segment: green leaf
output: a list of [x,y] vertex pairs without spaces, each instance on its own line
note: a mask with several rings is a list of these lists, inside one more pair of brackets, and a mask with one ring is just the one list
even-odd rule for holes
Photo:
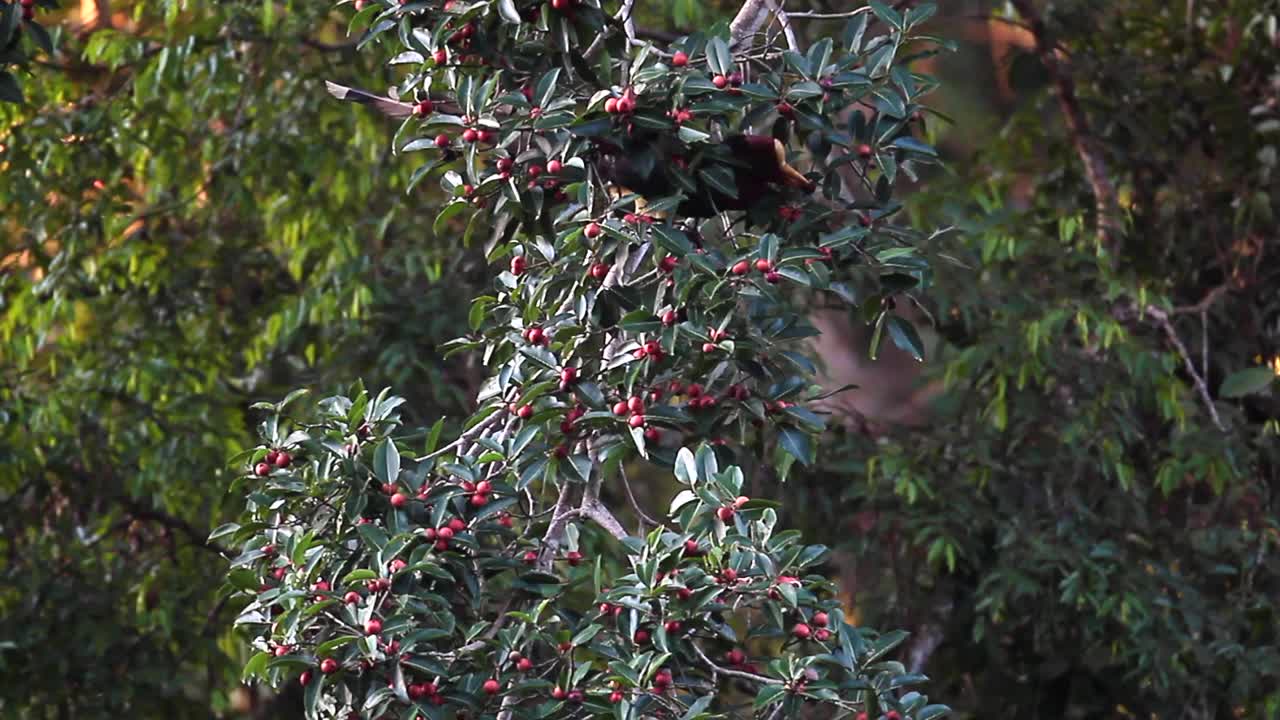
[[513,24],[520,24],[522,20],[513,0],[499,0],[498,5],[498,11],[503,21]]
[[887,327],[890,337],[896,346],[910,354],[916,361],[924,361],[924,349],[923,342],[913,325],[905,319],[896,315],[889,315],[887,319]]
[[779,439],[780,447],[787,453],[793,456],[806,466],[812,464],[814,460],[814,450],[811,436],[807,433],[796,428],[788,427],[782,427],[780,431]]
[[894,29],[899,30],[903,30],[903,19],[900,13],[889,6],[880,0],[869,0],[868,4],[876,15]]
[[784,696],[786,692],[786,687],[780,684],[771,684],[769,685],[764,685],[758,692],[754,702],[754,709],[759,710],[776,702]]
[[15,103],[23,103],[24,97],[21,88],[16,79],[8,71],[0,71],[0,100]]
[[398,479],[400,468],[400,455],[398,449],[390,439],[386,439],[379,444],[375,450],[374,463],[374,473],[382,483],[395,483]]
[[699,476],[695,454],[686,447],[682,447],[677,454],[674,469],[674,473],[677,480],[682,483],[687,485],[691,485],[695,484]]
[[1219,393],[1224,398],[1238,398],[1265,390],[1276,380],[1277,376],[1270,367],[1260,366],[1237,371],[1228,376],[1221,385]]

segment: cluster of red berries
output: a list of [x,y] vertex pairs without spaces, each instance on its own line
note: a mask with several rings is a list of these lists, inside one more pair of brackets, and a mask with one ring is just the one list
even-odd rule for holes
[[676,108],[668,111],[667,116],[672,119],[673,123],[676,125],[680,125],[693,119],[694,116],[692,112],[683,108]]
[[450,545],[449,541],[458,533],[466,530],[466,524],[462,519],[454,517],[444,525],[438,528],[427,527],[422,530],[423,537],[428,541],[434,541],[434,546],[437,551],[445,551],[449,549]]
[[522,331],[522,338],[528,343],[532,345],[544,345],[550,343],[550,338],[542,327],[535,325],[531,325]]
[[478,508],[483,507],[488,504],[493,490],[492,483],[487,480],[481,480],[478,482],[465,481],[461,483],[461,487],[469,496],[469,502],[471,506]]
[[751,270],[753,266],[758,271],[764,274],[766,281],[772,284],[778,283],[781,279],[781,275],[775,270],[774,265],[768,258],[760,258],[752,262],[748,260],[741,260],[734,264],[730,269],[731,274],[739,277],[747,275]]
[[628,87],[624,91],[621,97],[610,97],[606,99],[603,106],[606,113],[620,115],[629,115],[635,111],[637,107],[637,103],[635,93],[633,88]]
[[827,627],[829,623],[829,617],[827,613],[822,611],[817,611],[812,614],[808,622],[797,622],[792,629],[792,635],[798,639],[805,640],[812,638],[820,642],[824,642],[830,639],[832,633]]
[[406,686],[406,692],[412,701],[425,700],[436,706],[443,705],[446,700],[435,682],[423,682],[410,684]]
[[34,15],[34,10],[35,0],[20,0],[22,19],[29,21],[33,19]]
[[806,265],[811,265],[816,262],[831,262],[834,257],[834,251],[829,247],[819,247],[818,250],[823,256],[822,258],[808,258],[804,261]]
[[645,404],[643,398],[637,395],[625,400],[620,400],[613,405],[612,410],[613,414],[619,417],[627,417],[627,424],[632,428],[640,428],[644,427],[646,423],[645,410]]
[[273,468],[285,469],[289,467],[293,459],[289,452],[282,450],[270,450],[261,461],[254,466],[254,475],[262,477],[269,475]]
[[651,359],[656,362],[659,362],[665,358],[665,353],[662,348],[661,343],[655,338],[651,338],[642,343],[640,347],[633,351],[633,357],[638,360]]
[[718,348],[717,343],[730,338],[726,331],[715,328],[708,328],[708,336],[710,341],[703,344],[702,349],[704,353],[710,353],[715,352]]
[[561,701],[567,700],[575,704],[580,704],[586,699],[582,691],[578,689],[573,689],[566,691],[563,687],[556,685],[552,691],[552,697],[554,700]]
[[712,79],[712,84],[718,89],[724,89],[728,87],[735,89],[739,88],[743,82],[743,77],[742,73],[734,71],[728,75],[715,75]]

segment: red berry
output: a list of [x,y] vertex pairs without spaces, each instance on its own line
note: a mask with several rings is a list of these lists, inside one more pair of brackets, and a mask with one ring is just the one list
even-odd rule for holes
[[518,671],[523,672],[528,672],[533,668],[533,664],[530,659],[521,657],[517,662],[516,666]]
[[472,506],[477,507],[484,507],[489,501],[489,496],[484,494],[477,493],[477,494],[472,495],[469,501]]
[[615,704],[620,703],[623,699],[623,694],[619,691],[614,691],[610,694],[609,699],[610,703]]
[[769,259],[761,258],[755,261],[755,268],[762,273],[771,271],[773,266]]
[[778,272],[774,271],[770,271],[765,274],[765,279],[768,283],[773,284],[779,283],[782,277]]
[[517,416],[521,419],[525,419],[526,420],[533,416],[534,410],[531,405],[525,404],[520,407],[517,412]]
[[566,691],[561,687],[557,685],[553,688],[552,693],[553,699],[558,700],[562,700],[566,699],[567,695]]
[[331,587],[328,581],[322,580],[318,580],[312,587],[313,591],[320,592],[326,592],[330,591]]
[[650,427],[645,429],[643,436],[647,442],[657,442],[660,438],[660,431],[652,427]]
[[797,638],[803,640],[809,639],[812,633],[810,626],[804,623],[796,623],[792,629],[792,634]]
[[732,266],[730,271],[733,275],[742,276],[747,274],[750,270],[750,262],[743,260],[736,263]]
[[396,508],[401,508],[406,505],[409,500],[407,496],[402,493],[397,492],[390,497],[390,504]]
[[610,265],[603,263],[596,263],[591,266],[589,273],[593,279],[604,281],[610,270]]
[[581,562],[583,558],[583,554],[577,551],[571,551],[566,554],[566,561],[572,566],[578,566]]
[[[699,397],[702,393],[702,385],[695,383],[690,385],[684,390],[688,397],[693,398]],[[678,391],[673,389],[673,393]]]
[[437,540],[434,547],[438,551],[443,552],[449,550],[449,540],[442,538]]
[[664,624],[664,628],[668,634],[674,634],[680,632],[682,626],[680,622],[676,620],[669,620]]
[[557,174],[561,172],[563,168],[563,165],[561,161],[557,159],[552,159],[547,164],[546,171],[551,174]]
[[586,237],[594,239],[602,234],[602,228],[598,223],[592,222],[587,225],[584,230],[584,234]]
[[684,549],[685,554],[693,556],[700,554],[700,550],[699,543],[693,539],[685,540]]
[[358,592],[350,591],[344,595],[344,604],[360,604],[362,597]]
[[456,532],[449,526],[438,528],[437,533],[437,537],[446,541],[453,538]]
[[820,611],[814,613],[811,618],[812,624],[818,627],[826,627],[829,622],[829,615],[825,612]]
[[449,529],[456,533],[464,531],[468,525],[461,518],[455,517],[449,521],[448,525]]
[[634,414],[629,418],[628,423],[631,428],[640,428],[644,426],[646,419],[643,414]]
[[435,146],[442,149],[450,147],[451,141],[447,134],[441,133],[436,136],[435,141]]
[[479,133],[474,128],[468,128],[462,132],[462,140],[467,143],[475,143],[479,138]]
[[723,75],[715,75],[712,80],[713,85],[718,89],[723,89],[728,86],[729,82],[727,78]]
[[437,536],[437,531],[435,528],[427,527],[422,530],[423,537],[427,540],[431,541],[435,540]]
[[677,51],[672,58],[672,66],[677,68],[684,67],[688,64],[689,57],[684,51]]
[[265,462],[260,462],[255,466],[254,471],[255,475],[262,477],[269,475],[272,466]]
[[885,718],[887,720],[901,720],[901,715],[897,711],[891,710],[886,713]]
[[645,409],[644,403],[642,398],[638,396],[633,396],[628,399],[626,405],[627,409],[633,413],[643,413]]
[[302,686],[306,686],[310,684],[312,678],[312,674],[310,670],[302,672],[299,677],[299,681]]
[[560,373],[560,379],[563,384],[572,384],[577,381],[578,373],[576,368],[572,367],[564,367]]
[[332,674],[338,671],[340,667],[339,663],[333,658],[324,658],[320,664],[320,671],[326,674]]
[[830,639],[831,635],[831,631],[825,628],[821,628],[816,631],[815,635],[815,639],[821,642],[825,642]]
[[628,413],[628,403],[624,401],[616,402],[612,408],[613,415],[624,416]]
[[474,491],[481,494],[489,494],[492,490],[492,483],[487,480],[482,480],[474,485]]
[[783,101],[776,104],[775,108],[780,115],[788,117],[792,116],[794,113],[794,108],[787,102]]
[[445,49],[442,48],[435,51],[433,55],[433,59],[436,65],[444,65],[448,59],[448,55]]
[[662,313],[661,317],[661,321],[663,325],[668,327],[672,326],[676,323],[678,318],[676,312],[672,310],[667,310]]
[[722,580],[726,583],[732,583],[736,582],[738,578],[738,574],[736,570],[732,568],[726,568],[720,573]]
[[545,331],[537,327],[532,327],[527,330],[526,338],[529,343],[535,345],[542,345],[546,340]]
[[535,551],[530,550],[525,552],[522,556],[522,561],[527,564],[532,564],[536,563],[538,556]]
[[732,666],[738,666],[743,664],[746,660],[745,653],[739,649],[735,648],[726,653],[726,661]]
[[728,77],[728,83],[734,87],[738,87],[742,84],[744,79],[742,73],[736,71],[731,73]]
[[678,264],[678,259],[674,256],[668,255],[659,260],[659,271],[666,273],[670,273],[674,271]]
[[724,506],[717,509],[717,515],[721,521],[727,523],[731,521],[734,516],[735,512],[734,508],[730,506]]
[[617,100],[616,109],[618,114],[631,114],[636,108],[636,103],[631,97],[625,96]]
[[483,691],[489,695],[493,695],[498,693],[500,689],[500,684],[498,680],[491,678],[483,682]]
[[382,621],[376,618],[372,618],[366,622],[364,628],[365,634],[371,636],[379,634],[382,630]]
[[424,99],[415,104],[413,111],[418,117],[424,117],[432,113],[434,109],[434,103],[429,99]]
[[645,629],[637,629],[634,635],[634,642],[640,645],[647,644],[650,640],[650,632]]
[[858,154],[863,158],[869,158],[872,154],[872,149],[870,145],[864,143],[859,145],[857,149]]
[[573,703],[578,704],[582,703],[584,700],[584,695],[582,691],[577,689],[575,689],[568,692],[568,700]]
[[618,110],[618,98],[609,97],[604,104],[604,109],[606,113],[612,114],[616,114]]
[[263,460],[265,462],[270,465],[275,465],[276,461],[279,456],[279,451],[271,450],[266,455]]
[[708,342],[703,344],[702,349],[704,353],[711,353],[715,352],[719,348],[716,344]]

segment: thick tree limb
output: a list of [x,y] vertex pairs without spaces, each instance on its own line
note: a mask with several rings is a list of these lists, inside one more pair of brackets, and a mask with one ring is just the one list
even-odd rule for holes
[[746,0],[730,23],[730,32],[732,44],[736,45],[756,34],[762,27],[769,14],[768,0]]
[[1048,74],[1056,92],[1070,139],[1083,165],[1086,178],[1095,200],[1098,239],[1104,247],[1113,248],[1122,236],[1122,217],[1115,188],[1109,176],[1101,145],[1091,130],[1088,120],[1079,103],[1069,65],[1055,49],[1042,18],[1030,0],[1012,0],[1013,5],[1026,22],[1036,41],[1037,53]]

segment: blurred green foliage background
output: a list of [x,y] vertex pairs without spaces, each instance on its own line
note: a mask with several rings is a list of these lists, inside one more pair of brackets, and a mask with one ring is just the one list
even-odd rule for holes
[[[1123,216],[1123,236],[1103,244],[1094,233],[1096,200],[1027,19],[1003,2],[956,0],[932,22],[958,51],[922,61],[945,82],[928,125],[948,157],[948,172],[923,180],[910,211],[923,222],[954,225],[949,252],[914,320],[930,328],[932,355],[922,367],[893,352],[869,362],[861,321],[842,317],[817,347],[835,382],[858,383],[820,466],[779,487],[756,489],[800,509],[785,520],[840,550],[838,570],[851,608],[868,624],[913,630],[909,659],[935,679],[929,690],[966,717],[1279,717],[1280,475],[1280,265],[1277,261],[1277,145],[1280,140],[1280,2],[1031,1],[1050,53],[1064,62]],[[463,244],[463,227],[434,223],[442,192],[425,184],[404,193],[417,159],[389,154],[393,123],[328,98],[324,79],[380,90],[392,81],[377,47],[358,52],[345,31],[351,8],[324,3],[83,0],[80,5],[35,7],[53,52],[31,28],[10,33],[1,63],[24,102],[0,104],[0,713],[20,717],[296,717],[298,700],[239,686],[243,651],[217,590],[226,563],[206,534],[236,511],[225,459],[251,442],[250,404],[304,386],[331,392],[358,380],[406,395],[409,425],[464,413],[481,374],[466,360],[441,361],[436,346],[463,331],[467,302],[491,282],[480,248]],[[734,2],[642,1],[639,23],[657,36],[727,20]],[[792,0],[790,12],[845,10],[843,2]],[[806,20],[802,36],[839,33],[839,21]]]

